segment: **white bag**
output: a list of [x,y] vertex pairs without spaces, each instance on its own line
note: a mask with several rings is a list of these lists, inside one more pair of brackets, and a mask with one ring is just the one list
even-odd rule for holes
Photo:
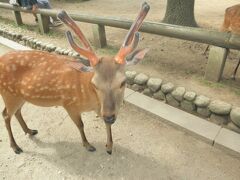
[[17,0],[9,0],[9,4],[17,6],[20,6]]

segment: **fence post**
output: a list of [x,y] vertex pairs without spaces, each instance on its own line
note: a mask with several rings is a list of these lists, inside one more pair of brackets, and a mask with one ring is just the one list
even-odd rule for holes
[[102,48],[106,46],[107,44],[105,29],[105,26],[103,25],[97,24],[93,24],[92,27],[93,32],[94,46],[100,48]]
[[50,18],[51,17],[47,16],[41,14],[37,14],[39,27],[41,35],[42,34],[44,34],[49,32],[49,28]]
[[15,19],[15,23],[18,25],[22,25],[23,24],[20,11],[13,11],[13,12]]
[[205,79],[210,81],[217,82],[221,80],[222,75],[226,60],[229,50],[225,48],[213,46],[211,47],[210,48],[209,55],[204,77]]

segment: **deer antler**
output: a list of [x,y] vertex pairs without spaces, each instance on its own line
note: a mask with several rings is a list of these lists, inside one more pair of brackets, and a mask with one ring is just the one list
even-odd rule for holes
[[115,57],[115,61],[120,64],[124,64],[125,62],[125,57],[130,53],[136,48],[139,41],[139,33],[137,32],[141,26],[150,8],[150,7],[145,1],[142,5],[142,7],[136,19],[132,25],[127,35],[126,36],[124,41],[118,53]]
[[57,15],[60,20],[65,24],[72,29],[79,38],[83,44],[83,45],[85,48],[85,49],[78,46],[74,41],[72,35],[70,31],[67,31],[66,34],[68,40],[72,48],[79,53],[88,58],[92,66],[94,66],[98,63],[99,59],[98,58],[91,47],[89,43],[80,29],[74,21],[68,15],[65,11],[62,11]]

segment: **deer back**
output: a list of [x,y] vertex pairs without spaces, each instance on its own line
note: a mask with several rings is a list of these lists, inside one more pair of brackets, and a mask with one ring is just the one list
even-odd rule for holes
[[236,5],[235,5],[226,9],[225,11],[225,15],[223,24],[221,29],[222,31],[226,31],[238,34],[240,34],[240,4]]
[[36,105],[45,106],[76,106],[80,112],[83,111],[96,109],[98,105],[98,100],[94,89],[91,84],[91,80],[93,76],[92,72],[83,73],[74,69],[68,65],[68,61],[73,61],[75,60],[66,56],[62,56],[41,51],[14,51],[3,55],[5,56],[0,57],[0,90],[1,94],[8,93],[21,98]]

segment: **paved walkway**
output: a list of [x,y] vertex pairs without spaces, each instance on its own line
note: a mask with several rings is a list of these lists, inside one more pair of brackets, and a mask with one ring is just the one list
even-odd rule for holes
[[42,108],[29,105],[25,105],[23,109],[23,114],[30,128],[39,129],[39,133],[34,139],[30,139],[27,134],[25,136],[15,118],[12,122],[14,135],[18,144],[22,147],[24,153],[20,155],[15,155],[9,147],[7,134],[2,117],[0,117],[0,179],[16,179],[16,174],[19,179],[127,179],[224,179],[239,179],[240,175],[240,158],[231,156],[224,151],[218,149],[171,126],[163,123],[160,118],[151,115],[127,103],[122,109],[118,118],[113,127],[114,145],[113,155],[109,156],[105,151],[105,144],[106,134],[104,124],[101,119],[95,117],[95,113],[85,113],[83,116],[86,128],[86,133],[89,141],[98,148],[96,152],[92,153],[85,151],[80,142],[80,136],[77,129],[66,114],[61,108]]

